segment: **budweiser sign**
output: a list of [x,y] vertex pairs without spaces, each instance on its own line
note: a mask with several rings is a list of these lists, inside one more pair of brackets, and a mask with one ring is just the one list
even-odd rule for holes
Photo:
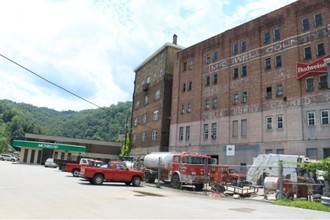
[[308,75],[312,73],[316,73],[327,72],[327,66],[324,62],[324,59],[330,58],[330,54],[326,55],[327,56],[322,57],[310,64],[301,63],[297,63],[297,78],[299,79]]

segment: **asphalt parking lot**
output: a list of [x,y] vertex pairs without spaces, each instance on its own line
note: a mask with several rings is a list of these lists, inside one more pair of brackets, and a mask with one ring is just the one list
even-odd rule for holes
[[251,199],[238,199],[215,197],[203,192],[196,193],[171,189],[164,187],[157,188],[151,185],[143,184],[139,187],[127,186],[123,184],[107,183],[100,186],[91,185],[89,182],[53,168],[48,168],[38,165],[25,165],[5,161],[0,163],[0,193],[1,197],[0,204],[0,219],[7,219],[90,219],[188,219],[217,219],[221,218],[240,219],[244,218],[261,219],[269,218],[314,219],[329,219],[329,213],[271,205],[269,202],[255,201]]

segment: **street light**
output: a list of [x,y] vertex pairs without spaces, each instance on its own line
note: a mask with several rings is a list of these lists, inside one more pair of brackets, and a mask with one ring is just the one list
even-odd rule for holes
[[325,60],[324,58],[324,62],[327,66],[327,88],[330,89],[330,58],[326,58]]

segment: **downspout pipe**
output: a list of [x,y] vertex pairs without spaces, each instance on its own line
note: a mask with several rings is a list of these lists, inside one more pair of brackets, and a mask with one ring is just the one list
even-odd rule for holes
[[330,89],[330,58],[326,58],[328,59],[324,59],[324,62],[327,66],[327,88]]

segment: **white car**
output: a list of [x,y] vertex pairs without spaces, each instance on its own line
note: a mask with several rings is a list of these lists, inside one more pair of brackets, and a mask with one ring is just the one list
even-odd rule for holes
[[0,156],[0,160],[3,161],[10,161],[14,162],[18,161],[18,158],[8,154],[1,154]]
[[45,161],[45,165],[43,166],[48,167],[57,168],[57,164],[55,163],[53,158],[49,158]]

